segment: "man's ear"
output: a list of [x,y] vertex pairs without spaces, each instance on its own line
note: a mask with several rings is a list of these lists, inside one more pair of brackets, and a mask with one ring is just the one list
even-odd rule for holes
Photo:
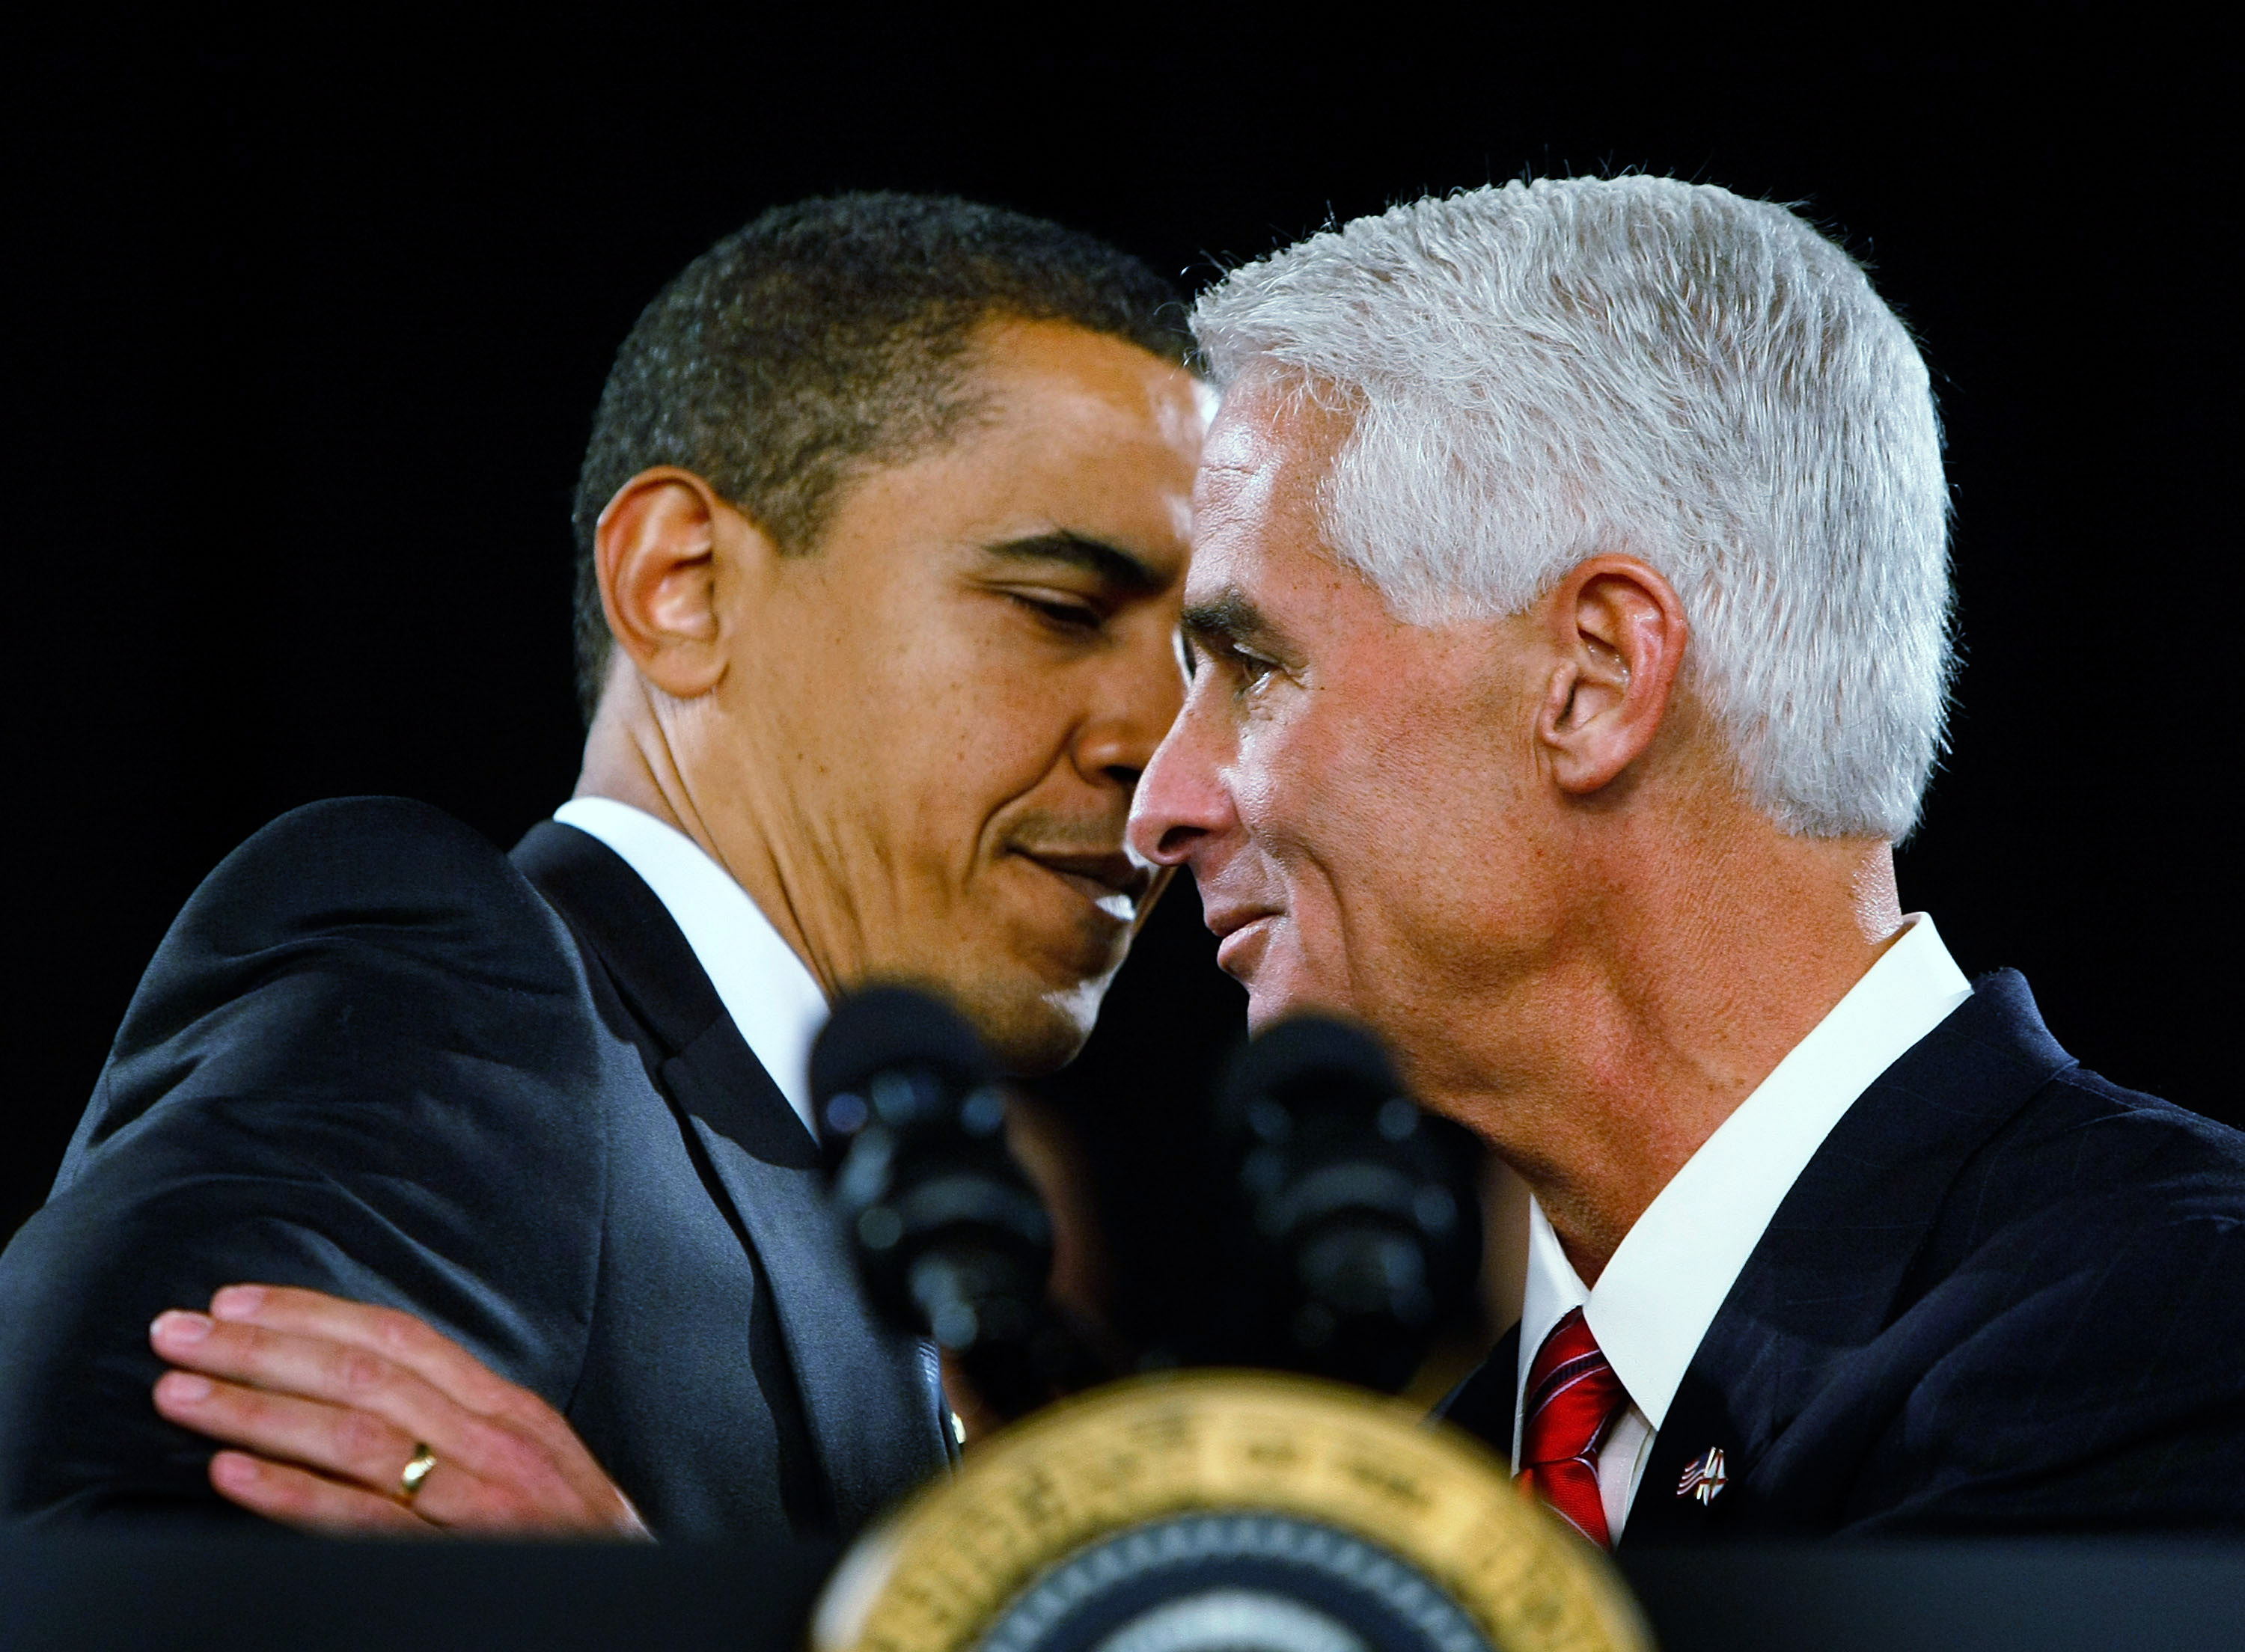
[[1570,794],[1593,793],[1611,782],[1650,746],[1668,708],[1683,658],[1688,632],[1680,601],[1665,577],[1636,558],[1608,554],[1574,567],[1546,599],[1545,611],[1557,660],[1535,730],[1557,784]]
[[766,538],[692,471],[663,465],[639,472],[618,491],[601,514],[595,536],[596,567],[606,618],[618,645],[648,680],[675,698],[693,699],[709,691],[723,676],[726,662],[719,597],[721,579],[741,573],[741,559],[777,554]]

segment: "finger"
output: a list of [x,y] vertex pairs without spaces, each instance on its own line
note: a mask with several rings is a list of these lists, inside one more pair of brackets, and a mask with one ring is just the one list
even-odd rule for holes
[[395,1492],[404,1465],[416,1454],[417,1439],[374,1415],[220,1381],[195,1373],[170,1371],[155,1385],[154,1401],[159,1413],[211,1438],[252,1449],[262,1457],[282,1459],[381,1492]]
[[397,1503],[357,1486],[338,1484],[297,1466],[268,1462],[235,1452],[220,1452],[212,1458],[208,1478],[221,1496],[258,1514],[302,1529],[332,1535],[432,1535],[435,1528]]
[[457,1344],[408,1313],[294,1287],[242,1284],[223,1288],[212,1297],[211,1317],[220,1322],[243,1324],[310,1338],[327,1339],[365,1351],[414,1373],[431,1387],[471,1412],[505,1421],[539,1442],[552,1463],[595,1507],[621,1496],[562,1416],[533,1391],[502,1379]]
[[539,1440],[559,1467],[584,1489],[610,1484],[563,1417],[538,1395],[497,1375],[456,1343],[408,1313],[293,1287],[238,1284],[220,1289],[212,1299],[212,1317],[313,1337],[326,1338],[365,1350],[413,1372],[435,1389],[472,1412],[508,1421]]
[[486,1415],[509,1415],[526,1399],[549,1414],[552,1409],[532,1393],[498,1376],[457,1344],[410,1314],[374,1304],[356,1302],[301,1288],[247,1284],[227,1286],[213,1294],[210,1317],[220,1321],[254,1324],[273,1330],[336,1342],[365,1350],[408,1370],[459,1404]]
[[[343,1486],[396,1504],[427,1525],[492,1530],[565,1527],[581,1529],[588,1523],[586,1512],[569,1498],[556,1506],[526,1498],[515,1487],[495,1486],[437,1452],[437,1463],[411,1497],[404,1495],[403,1472],[423,1445],[365,1413],[220,1382],[193,1373],[172,1372],[157,1384],[157,1409],[173,1420],[255,1453],[244,1460],[268,1467],[298,1468],[312,1474],[321,1486]],[[285,1478],[272,1482],[294,1494],[314,1495],[300,1483]],[[238,1463],[228,1471],[249,1484],[256,1476]],[[352,1506],[321,1492],[322,1507]]]
[[[635,1511],[558,1415],[546,1437],[504,1418],[488,1418],[462,1407],[407,1370],[362,1348],[322,1337],[295,1336],[175,1310],[159,1317],[151,1328],[151,1342],[168,1358],[199,1373],[372,1415],[415,1441],[429,1443],[447,1467],[435,1479],[443,1494],[423,1493],[421,1513],[446,1524],[592,1530],[633,1539],[648,1535]],[[330,1444],[317,1460],[337,1473],[360,1473],[374,1492],[390,1494],[391,1475],[410,1452],[381,1461],[376,1473]],[[281,1457],[302,1454],[307,1447],[284,1433],[241,1432],[265,1426],[236,1407],[235,1441]],[[196,1426],[192,1413],[174,1418]]]
[[[221,1379],[220,1391],[318,1405],[319,1412],[308,1413],[277,1405],[261,1409],[224,1400],[225,1410],[194,1413],[227,1418],[240,1432],[220,1436],[263,1451],[362,1479],[386,1493],[415,1442],[426,1442],[444,1459],[529,1509],[564,1517],[607,1507],[614,1491],[595,1465],[590,1469],[600,1494],[564,1469],[545,1441],[465,1408],[406,1369],[364,1349],[174,1311],[159,1316],[150,1330],[156,1351],[197,1375]],[[187,1391],[168,1377],[159,1383],[159,1405],[213,1404],[200,1391],[192,1402],[180,1398]],[[328,1442],[317,1456],[289,1428],[298,1425],[326,1433]],[[570,1435],[577,1456],[592,1460]]]

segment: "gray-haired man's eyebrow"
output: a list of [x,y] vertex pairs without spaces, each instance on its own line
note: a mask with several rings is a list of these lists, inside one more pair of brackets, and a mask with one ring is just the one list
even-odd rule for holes
[[1283,661],[1291,659],[1294,652],[1285,633],[1236,588],[1227,587],[1210,599],[1186,606],[1180,622],[1187,639],[1197,647],[1243,649]]
[[1137,593],[1158,592],[1169,582],[1165,577],[1137,556],[1105,542],[1064,531],[994,543],[984,547],[987,555],[1009,562],[1059,564],[1091,573],[1107,586],[1122,592]]

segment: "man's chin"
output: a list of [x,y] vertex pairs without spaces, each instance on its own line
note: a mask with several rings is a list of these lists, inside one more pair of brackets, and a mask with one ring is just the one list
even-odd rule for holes
[[1050,1072],[1071,1061],[1089,1037],[1105,995],[1126,958],[1130,935],[1102,917],[1060,934],[1016,935],[1008,958],[1016,973],[987,976],[975,985],[976,1019],[994,1054],[1011,1073],[1026,1077]]
[[1107,981],[1102,978],[1078,983],[1069,988],[1029,994],[984,993],[964,1005],[994,1060],[1008,1074],[1033,1078],[1056,1070],[1075,1058],[1089,1037]]
[[972,1023],[996,1062],[1009,1073],[1028,1078],[1051,1072],[1075,1058],[1089,1038],[1106,991],[1125,958],[1129,934],[1102,917],[1095,924],[1075,923],[1063,929],[1023,925],[976,940],[954,936],[951,948],[938,958],[923,952],[916,968],[891,972],[892,978],[917,979],[946,997]]
[[1114,973],[1111,970],[1101,976],[1068,978],[1061,984],[1033,978],[1004,980],[984,977],[970,980],[953,978],[926,983],[945,997],[971,1022],[995,1062],[1010,1075],[1034,1077],[1061,1067],[1079,1053],[1090,1034],[1102,999]]
[[1300,1007],[1289,995],[1276,992],[1258,992],[1252,983],[1247,983],[1248,1001],[1246,1013],[1247,1028],[1251,1036],[1258,1035],[1268,1027],[1299,1012]]
[[1300,974],[1266,958],[1242,983],[1248,994],[1247,1019],[1250,1034],[1258,1034],[1273,1024],[1299,1015],[1322,1015],[1346,1020],[1359,1020],[1362,1019],[1341,995],[1319,992],[1303,979]]

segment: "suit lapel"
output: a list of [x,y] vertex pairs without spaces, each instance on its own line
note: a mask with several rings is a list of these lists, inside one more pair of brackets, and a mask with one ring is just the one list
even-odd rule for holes
[[[1909,1303],[1910,1267],[1949,1188],[1970,1157],[2071,1059],[2044,1029],[2023,978],[2006,970],[1977,982],[1973,997],[1883,1073],[1851,1107],[1796,1181],[1710,1326],[1662,1424],[1624,1532],[1624,1543],[1692,1540],[1722,1526],[1816,1524],[1793,1491],[1782,1513],[1771,1501],[1773,1486],[1795,1482],[1787,1473],[1785,1433],[1828,1386],[1833,1364],[1868,1345]],[[1686,1479],[1711,1449],[1721,1452],[1722,1486]],[[1823,1475],[1835,1506],[1845,1493],[1845,1477]]]
[[1516,1403],[1522,1325],[1516,1321],[1481,1364],[1437,1405],[1434,1414],[1477,1437],[1512,1468],[1512,1447]]
[[1748,1458],[1740,1444],[1745,1436],[1733,1420],[1723,1394],[1704,1376],[1696,1362],[1678,1386],[1640,1479],[1617,1547],[1706,1540],[1733,1523],[1751,1500],[1737,1483]]
[[866,1306],[850,1253],[830,1214],[818,1148],[740,1034],[673,919],[645,883],[618,856],[589,835],[549,822],[533,828],[513,853],[514,861],[605,964],[628,1009],[649,1034],[641,1043],[661,1087],[706,1153],[730,1216],[759,1259],[841,1530],[853,1530],[897,1494],[946,1462],[929,1362],[917,1340],[887,1332]]
[[685,1110],[763,1267],[841,1530],[853,1531],[894,1499],[899,1487],[918,1483],[947,1460],[934,1429],[934,1396],[918,1340],[886,1330],[867,1310],[844,1238],[833,1220],[816,1149],[787,1142],[785,1156],[767,1152],[764,1130],[729,1131],[722,1121],[742,1110],[727,1103],[759,1092],[793,1128],[796,1141],[809,1143],[797,1119],[728,1018],[722,1018],[687,1049],[662,1065],[661,1082]]

